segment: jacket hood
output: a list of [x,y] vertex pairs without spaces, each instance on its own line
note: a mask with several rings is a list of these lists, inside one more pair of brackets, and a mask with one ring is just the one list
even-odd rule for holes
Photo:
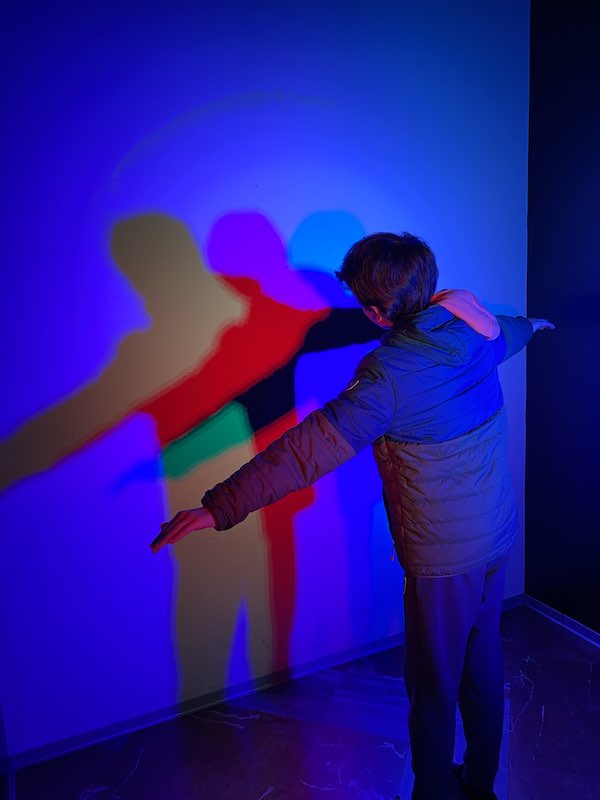
[[384,334],[381,340],[382,347],[400,347],[417,352],[427,352],[427,357],[439,363],[456,363],[463,360],[467,355],[467,350],[458,332],[457,324],[464,330],[470,330],[468,325],[455,317],[451,312],[439,305],[432,305],[414,315],[405,318]]

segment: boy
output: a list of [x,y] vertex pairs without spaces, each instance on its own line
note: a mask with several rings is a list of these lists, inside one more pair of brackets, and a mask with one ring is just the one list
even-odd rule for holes
[[338,397],[310,415],[227,479],[206,493],[199,508],[177,513],[151,544],[154,552],[194,531],[213,526],[222,531],[240,522],[249,513],[313,482],[372,443],[383,485],[384,498],[397,553],[405,572],[405,682],[409,698],[409,732],[415,781],[412,800],[446,800],[450,791],[457,700],[462,715],[467,745],[463,763],[455,773],[463,798],[494,799],[493,785],[498,766],[503,714],[503,669],[499,624],[507,556],[517,534],[516,508],[507,463],[506,415],[496,366],[523,348],[536,330],[553,327],[547,320],[491,316],[467,291],[447,291],[434,295],[438,274],[435,256],[422,240],[410,234],[380,233],[365,237],[348,251],[338,275],[358,299],[368,317],[387,331],[379,345],[361,361],[351,384]]

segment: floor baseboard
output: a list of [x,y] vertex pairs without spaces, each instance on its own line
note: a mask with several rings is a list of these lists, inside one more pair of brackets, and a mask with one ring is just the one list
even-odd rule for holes
[[525,595],[525,605],[530,608],[578,636],[600,648],[600,633],[589,628],[568,616],[556,610],[533,597]]

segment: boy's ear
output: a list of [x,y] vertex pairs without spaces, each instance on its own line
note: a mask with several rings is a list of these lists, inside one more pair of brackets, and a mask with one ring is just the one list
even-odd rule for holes
[[392,327],[393,323],[387,318],[379,307],[373,305],[369,306],[362,306],[363,311],[370,320],[382,328],[387,328]]

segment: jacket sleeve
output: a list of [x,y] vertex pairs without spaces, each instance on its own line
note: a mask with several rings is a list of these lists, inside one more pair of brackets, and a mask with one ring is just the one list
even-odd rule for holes
[[218,484],[204,495],[202,503],[211,513],[216,523],[216,530],[225,530],[239,523],[250,513],[282,498],[291,492],[305,488],[355,455],[355,450],[330,422],[321,410],[308,415],[303,422],[289,430],[223,482]]
[[521,316],[513,317],[498,314],[497,319],[500,325],[501,333],[499,337],[494,340],[496,364],[499,364],[516,354],[528,343],[533,334],[533,326],[527,318]]
[[350,385],[334,400],[326,404],[323,411],[328,419],[357,452],[373,442],[389,430],[395,414],[396,399],[394,389],[385,368],[380,361],[368,354],[360,363]]

